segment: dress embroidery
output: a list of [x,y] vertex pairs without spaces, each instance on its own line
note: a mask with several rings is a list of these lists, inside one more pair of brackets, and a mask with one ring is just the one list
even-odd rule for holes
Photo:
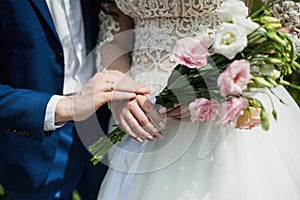
[[299,54],[300,52],[300,3],[298,3],[290,1],[284,1],[286,2],[281,2],[275,5],[274,6],[273,8],[275,16],[279,18],[284,27],[288,27],[292,28],[292,32],[290,35],[295,43],[296,49]]
[[[199,36],[206,39],[212,39],[216,28],[220,24],[215,11],[221,5],[221,0],[129,0],[115,0],[116,3],[120,10],[134,19],[135,25],[135,40],[134,49],[132,53],[132,59],[131,72],[133,77],[138,81],[148,84],[152,89],[154,93],[158,93],[166,84],[166,78],[176,64],[170,61],[169,58],[178,39],[188,36]],[[282,21],[287,26],[294,27],[294,32],[292,36],[296,43],[299,52],[300,20],[300,4],[292,2],[285,2],[279,4],[274,7],[274,12]],[[98,48],[101,48],[104,42],[110,42],[113,38],[111,31],[118,29],[118,25],[113,21],[112,17],[100,12],[101,23],[100,44]],[[247,6],[251,4],[252,0],[246,1]],[[98,66],[102,59],[98,58]]]

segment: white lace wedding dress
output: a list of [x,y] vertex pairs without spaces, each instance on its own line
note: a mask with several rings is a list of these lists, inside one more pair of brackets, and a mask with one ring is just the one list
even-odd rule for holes
[[[163,132],[164,139],[151,142],[138,143],[130,138],[126,139],[109,153],[109,163],[110,168],[103,183],[98,196],[98,200],[221,200],[300,200],[300,113],[299,108],[284,88],[280,87],[273,90],[276,94],[285,101],[285,105],[281,103],[269,93],[255,95],[263,102],[270,113],[272,107],[269,94],[278,113],[278,121],[271,120],[271,128],[267,133],[258,127],[251,130],[241,130],[217,127],[213,124],[184,122],[168,119],[166,123],[166,128]],[[135,28],[135,39],[131,71],[132,75],[136,80],[147,84],[152,88],[153,94],[158,93],[165,85],[168,77],[174,65],[169,59],[170,53],[179,38],[201,34],[205,40],[214,36],[214,28],[218,26],[218,21],[215,11],[220,4],[220,0],[116,0],[118,7],[126,14],[134,18]],[[299,22],[300,18],[299,5],[289,2],[276,7],[276,14],[281,15],[287,24],[294,27],[294,38],[299,37]],[[99,46],[112,40],[111,30],[117,30],[119,25],[112,22],[111,17],[102,13],[101,37],[102,41]],[[298,22],[297,27],[292,23]]]

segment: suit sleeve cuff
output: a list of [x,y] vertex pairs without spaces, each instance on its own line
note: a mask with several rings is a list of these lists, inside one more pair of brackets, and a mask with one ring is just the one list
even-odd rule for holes
[[64,124],[55,125],[55,114],[56,106],[58,102],[63,96],[55,95],[53,95],[50,99],[47,105],[45,117],[44,124],[44,131],[50,131],[54,130],[63,126]]

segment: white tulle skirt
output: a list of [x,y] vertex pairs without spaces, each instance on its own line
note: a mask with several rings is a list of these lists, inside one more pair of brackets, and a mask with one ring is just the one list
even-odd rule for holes
[[[115,147],[109,154],[109,162],[110,168],[99,192],[98,200],[233,200],[300,200],[300,113],[299,108],[284,88],[280,87],[274,90],[278,96],[285,100],[286,105],[282,104],[276,98],[272,97],[275,108],[278,113],[278,122],[271,118],[271,127],[267,133],[258,127],[251,130],[241,130],[217,127],[213,124],[201,123],[179,122],[171,119],[166,122],[166,128],[163,132],[164,138],[153,142],[139,143],[128,137],[122,144]],[[273,108],[268,95],[260,94],[258,97],[270,112]]]

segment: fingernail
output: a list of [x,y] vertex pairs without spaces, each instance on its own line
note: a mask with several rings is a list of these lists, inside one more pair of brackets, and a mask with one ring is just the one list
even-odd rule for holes
[[163,129],[165,128],[165,124],[162,122],[160,122],[159,125],[160,128]]
[[163,136],[161,132],[159,132],[155,134],[156,137],[161,140],[163,139]]
[[160,114],[163,114],[167,112],[167,109],[164,107],[163,107],[158,110]]
[[144,141],[140,138],[137,138],[138,141],[142,143]]
[[149,135],[147,138],[151,140],[155,139],[152,137],[154,136]]
[[147,92],[151,90],[147,87],[145,86],[143,87],[141,87],[140,90],[144,92]]
[[130,99],[132,99],[136,97],[136,94],[135,93],[131,93]]

